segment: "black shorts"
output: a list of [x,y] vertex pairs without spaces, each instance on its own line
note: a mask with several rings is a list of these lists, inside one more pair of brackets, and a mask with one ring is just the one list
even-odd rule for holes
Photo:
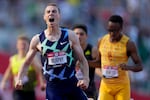
[[13,100],[36,100],[34,89],[33,91],[31,91],[17,90],[14,90],[13,93]]

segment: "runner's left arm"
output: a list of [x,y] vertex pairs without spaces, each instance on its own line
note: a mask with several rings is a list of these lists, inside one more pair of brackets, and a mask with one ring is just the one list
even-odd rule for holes
[[77,84],[82,88],[87,88],[89,84],[89,68],[88,63],[83,53],[83,51],[80,45],[79,40],[75,34],[75,33],[72,32],[74,31],[70,31],[69,38],[71,40],[73,49],[74,49],[75,53],[78,57],[80,63],[80,67],[83,74],[83,78],[84,82],[83,81],[79,81],[81,82]]

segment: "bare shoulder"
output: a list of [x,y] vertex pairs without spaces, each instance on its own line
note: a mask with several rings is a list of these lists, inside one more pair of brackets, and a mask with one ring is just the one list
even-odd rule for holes
[[136,44],[131,40],[128,40],[127,45],[131,46]]
[[39,34],[37,34],[33,36],[31,42],[39,42]]
[[69,40],[74,43],[74,42],[78,42],[79,41],[77,36],[73,31],[68,29],[68,32]]
[[127,50],[129,53],[134,52],[138,51],[137,50],[135,43],[133,41],[129,40],[127,43]]
[[33,36],[30,43],[30,48],[38,50],[37,48],[40,42],[39,38],[39,34],[37,34]]
[[12,55],[9,59],[9,63],[11,63],[14,57],[14,55]]
[[95,46],[93,47],[92,48],[92,58],[95,59],[96,59],[97,53],[98,55],[98,50],[96,46]]
[[76,35],[72,30],[68,29],[68,32],[69,38],[78,37]]
[[31,43],[29,44],[33,45],[31,44],[36,45],[39,43],[39,34],[37,34],[33,36],[31,40]]
[[101,36],[100,38],[98,38],[97,44],[97,48],[99,48],[102,38]]
[[9,57],[9,61],[13,60],[14,58],[15,57],[19,54],[17,53],[14,54]]

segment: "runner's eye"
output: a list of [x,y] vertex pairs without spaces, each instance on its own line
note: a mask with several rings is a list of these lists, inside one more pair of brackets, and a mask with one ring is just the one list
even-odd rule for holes
[[57,13],[57,10],[53,10],[52,13]]
[[50,10],[48,10],[47,13],[50,13]]

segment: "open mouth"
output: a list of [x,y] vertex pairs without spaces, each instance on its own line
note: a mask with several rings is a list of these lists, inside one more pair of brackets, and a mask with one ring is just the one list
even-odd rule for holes
[[54,22],[54,18],[49,18],[49,22]]

